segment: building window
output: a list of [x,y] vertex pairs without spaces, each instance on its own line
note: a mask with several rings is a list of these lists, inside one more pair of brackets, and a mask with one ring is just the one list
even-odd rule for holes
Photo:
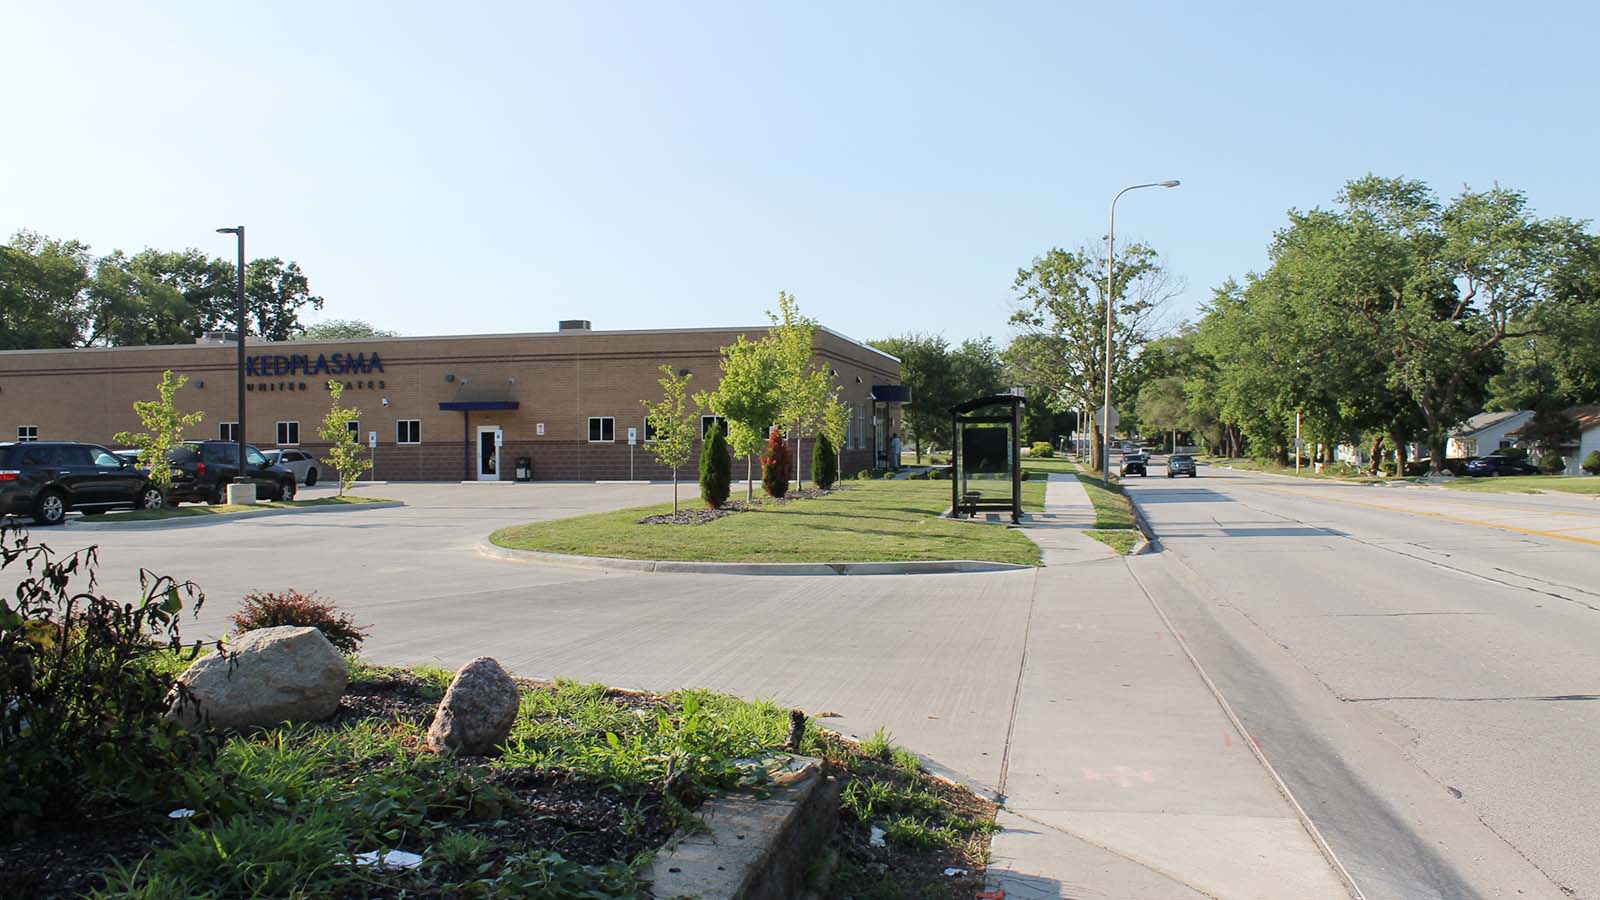
[[239,438],[238,422],[222,422],[220,425],[220,431],[219,436],[222,441],[231,442],[237,442]]
[[714,425],[721,427],[726,437],[727,425],[726,417],[711,415],[702,415],[700,425],[701,439],[706,440],[710,433],[710,428]]
[[299,421],[278,421],[276,425],[276,443],[280,446],[291,446],[299,444]]
[[347,423],[347,428],[351,435],[359,442],[361,436],[361,432],[359,420],[352,420]]
[[18,426],[17,431],[17,442],[30,442],[38,440],[38,426]]
[[420,420],[399,420],[397,423],[396,440],[398,444],[420,444]]
[[592,443],[614,442],[614,417],[588,417],[588,441]]
[[856,436],[856,449],[865,449],[867,445],[866,435],[867,429],[867,412],[865,407],[859,407],[856,412],[857,421]]
[[648,443],[657,441],[657,430],[654,424],[647,417],[644,421],[643,426],[643,440]]

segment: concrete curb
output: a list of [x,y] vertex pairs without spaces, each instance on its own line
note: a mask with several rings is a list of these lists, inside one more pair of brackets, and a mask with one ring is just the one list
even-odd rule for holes
[[1132,512],[1135,526],[1143,539],[1127,554],[1131,556],[1159,552],[1161,548],[1159,542],[1147,520],[1143,511],[1134,499],[1132,493],[1124,490],[1123,495],[1127,500]]
[[701,900],[786,900],[798,896],[836,829],[842,782],[825,772],[820,760],[794,757],[802,766],[800,779],[772,791],[770,796],[732,795],[710,801],[702,810],[706,831],[678,836],[652,860],[649,878],[653,896],[664,898],[692,897]]
[[403,501],[382,501],[362,504],[335,504],[298,508],[268,508],[257,511],[244,511],[201,516],[156,520],[118,522],[114,521],[86,521],[82,519],[67,520],[67,528],[112,531],[151,530],[213,526],[246,519],[250,520],[280,516],[397,508],[407,506]]
[[483,541],[476,548],[480,555],[499,560],[634,574],[655,573],[796,576],[949,574],[961,574],[1031,570],[1036,566],[969,560],[881,562],[797,563],[732,563],[629,559],[587,556],[505,548]]

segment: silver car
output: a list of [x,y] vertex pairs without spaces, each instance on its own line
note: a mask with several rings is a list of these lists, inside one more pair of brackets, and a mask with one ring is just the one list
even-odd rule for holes
[[263,451],[263,453],[270,463],[284,466],[293,472],[297,481],[307,486],[315,485],[320,477],[320,462],[311,454],[305,451],[294,449],[276,449]]

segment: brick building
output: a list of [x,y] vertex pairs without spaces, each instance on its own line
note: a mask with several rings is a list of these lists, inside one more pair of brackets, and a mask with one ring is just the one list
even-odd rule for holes
[[[742,334],[759,339],[766,328],[593,331],[586,322],[566,322],[554,333],[368,339],[328,342],[246,343],[247,440],[259,448],[298,447],[319,455],[328,445],[316,435],[329,404],[325,385],[331,378],[345,382],[344,403],[362,410],[357,429],[363,443],[376,434],[374,478],[381,480],[510,480],[518,458],[527,457],[536,480],[658,479],[671,476],[648,455],[642,401],[660,399],[660,365],[692,373],[691,391],[714,389],[720,377],[720,349]],[[115,432],[142,429],[131,404],[154,397],[162,372],[168,368],[191,379],[178,396],[179,409],[204,411],[204,419],[185,438],[233,438],[236,416],[236,344],[229,338],[188,345],[0,352],[0,438],[78,440],[112,446]],[[900,424],[899,362],[895,358],[831,331],[818,328],[815,358],[832,373],[851,412],[850,434],[840,458],[846,474],[873,465]],[[802,464],[809,478],[809,435]]]

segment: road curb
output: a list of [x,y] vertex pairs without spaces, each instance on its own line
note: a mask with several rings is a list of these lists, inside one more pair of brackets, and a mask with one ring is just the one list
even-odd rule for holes
[[257,511],[245,511],[163,520],[131,521],[127,522],[105,521],[88,522],[80,519],[68,520],[66,527],[77,530],[132,531],[214,526],[244,519],[250,520],[280,516],[397,508],[407,506],[403,501],[381,501],[361,504],[334,504],[297,508],[268,508]]
[[798,576],[862,575],[963,574],[1032,570],[1035,566],[971,560],[813,563],[730,563],[632,559],[588,556],[506,548],[484,541],[475,547],[480,555],[498,560],[635,574],[700,574]]

